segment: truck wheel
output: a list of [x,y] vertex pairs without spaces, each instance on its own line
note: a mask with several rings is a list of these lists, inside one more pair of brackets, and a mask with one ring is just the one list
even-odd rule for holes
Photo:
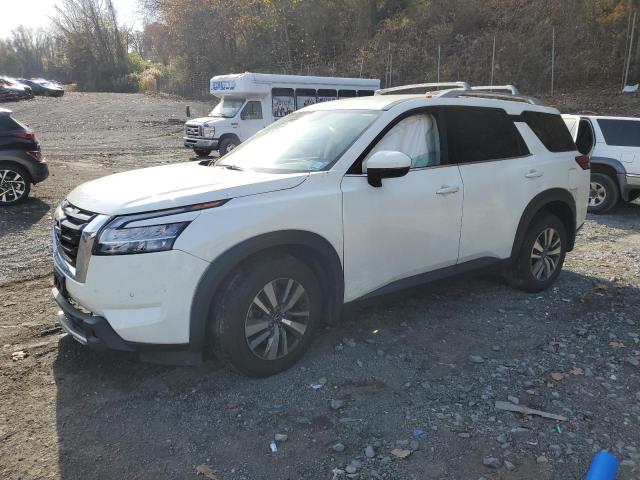
[[208,157],[212,150],[206,149],[194,149],[194,153],[200,158],[204,158]]
[[253,377],[266,377],[290,368],[298,361],[307,349],[320,322],[323,308],[322,290],[312,270],[300,260],[290,256],[274,255],[240,267],[223,286],[216,299],[212,328],[214,352],[219,358],[244,374]]
[[608,175],[600,173],[592,173],[591,176],[590,187],[590,191],[588,203],[588,211],[592,213],[603,213],[615,206],[618,201],[619,197],[618,187],[612,178]]
[[221,157],[225,155],[231,151],[239,145],[239,143],[236,139],[230,138],[226,138],[220,142],[219,148],[219,152]]
[[21,166],[11,163],[0,163],[0,206],[7,206],[19,204],[27,198],[30,192],[31,180],[27,171]]
[[509,283],[513,286],[527,292],[534,293],[544,290],[554,283],[560,273],[565,259],[567,244],[567,236],[565,227],[559,218],[549,213],[543,213],[535,217],[528,229],[518,254],[514,260],[508,276]]

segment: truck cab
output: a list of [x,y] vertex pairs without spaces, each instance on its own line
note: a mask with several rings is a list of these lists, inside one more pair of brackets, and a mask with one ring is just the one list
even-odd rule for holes
[[185,123],[184,134],[184,146],[193,150],[198,157],[207,157],[213,150],[217,150],[222,157],[256,133],[275,121],[301,108],[317,103],[344,98],[373,95],[380,85],[379,80],[266,74],[246,72],[242,74],[215,76],[210,81],[210,93],[221,100],[206,117],[191,119]]

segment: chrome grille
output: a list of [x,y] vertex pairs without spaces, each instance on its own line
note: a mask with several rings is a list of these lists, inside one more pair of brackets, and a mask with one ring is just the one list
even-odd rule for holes
[[203,133],[202,131],[202,127],[198,125],[185,125],[185,133],[187,137],[202,137]]
[[61,253],[66,261],[75,268],[81,236],[84,229],[96,216],[96,214],[78,208],[70,204],[66,204],[62,209],[62,215],[56,219],[54,227],[55,233]]

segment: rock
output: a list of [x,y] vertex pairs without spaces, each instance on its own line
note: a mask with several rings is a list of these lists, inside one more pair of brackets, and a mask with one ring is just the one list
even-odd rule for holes
[[475,364],[480,364],[484,363],[484,360],[482,356],[476,355],[470,355],[469,358],[470,361]]
[[502,462],[497,458],[493,457],[485,457],[483,460],[483,465],[484,465],[490,468],[497,469],[501,466]]
[[402,459],[404,459],[408,457],[411,453],[411,451],[406,449],[396,448],[389,452],[396,457]]
[[630,356],[625,358],[625,361],[629,364],[636,367],[640,366],[640,359],[639,361],[638,357]]
[[500,347],[496,345],[495,345],[493,346],[492,347],[492,351],[496,352],[500,351]]
[[504,444],[508,442],[508,438],[506,434],[504,433],[501,434],[497,436],[499,437],[496,437],[496,441],[501,444]]
[[411,440],[409,443],[409,447],[412,451],[416,451],[420,449],[420,445],[418,441],[416,440]]
[[352,348],[356,346],[356,342],[352,339],[348,338],[343,338],[343,343],[348,346]]
[[383,464],[387,464],[391,463],[392,460],[391,457],[387,456],[384,456],[380,459],[380,463]]
[[536,462],[539,464],[543,464],[548,463],[548,459],[543,455],[537,457]]
[[369,445],[364,449],[364,453],[367,458],[373,458],[375,455],[375,451],[373,447]]
[[470,433],[466,432],[457,433],[459,434],[457,435],[461,438],[467,439],[471,437]]
[[354,474],[360,469],[362,465],[360,461],[356,459],[354,459],[350,464],[346,466],[345,471],[349,474]]
[[284,442],[288,440],[288,435],[286,434],[275,434],[274,439],[278,442]]
[[505,468],[510,471],[516,470],[514,469],[516,468],[515,465],[513,463],[507,460],[505,460],[504,463]]
[[334,451],[339,453],[344,451],[345,449],[345,445],[341,443],[337,443],[331,447]]
[[341,409],[344,405],[344,401],[342,400],[336,399],[332,399],[330,403],[330,405],[333,410],[337,410]]
[[514,404],[519,404],[519,398],[514,396],[507,396],[508,400]]

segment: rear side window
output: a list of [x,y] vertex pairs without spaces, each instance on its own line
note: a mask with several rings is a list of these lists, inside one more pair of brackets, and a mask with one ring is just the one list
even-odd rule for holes
[[637,147],[640,146],[640,121],[604,119],[598,119],[597,121],[604,136],[605,140],[608,145],[617,146]]
[[567,126],[559,114],[529,111],[525,111],[520,115],[539,139],[550,152],[561,152],[576,151],[576,146]]
[[295,109],[294,90],[287,88],[272,88],[272,114],[274,118],[281,118],[293,112]]
[[466,163],[520,157],[530,154],[528,149],[517,128],[504,110],[493,108],[463,107],[445,108],[446,125],[450,162],[459,163]]

